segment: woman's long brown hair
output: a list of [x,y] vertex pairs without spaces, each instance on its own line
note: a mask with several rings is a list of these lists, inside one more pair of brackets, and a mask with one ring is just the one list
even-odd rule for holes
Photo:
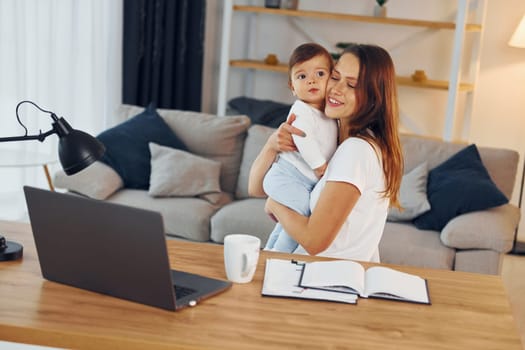
[[386,185],[384,196],[390,198],[390,206],[400,207],[399,198],[399,192],[403,171],[403,155],[398,130],[399,115],[397,91],[394,65],[390,56],[386,50],[375,45],[359,44],[351,44],[345,48],[343,55],[352,54],[358,58],[360,63],[359,75],[355,90],[356,96],[356,107],[353,115],[349,119],[349,135],[362,138],[380,148]]

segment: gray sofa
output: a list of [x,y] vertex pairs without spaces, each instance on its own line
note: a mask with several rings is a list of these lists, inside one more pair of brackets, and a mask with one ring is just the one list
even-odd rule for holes
[[[225,235],[233,233],[245,233],[258,236],[265,242],[274,224],[263,211],[264,199],[250,197],[247,192],[248,175],[251,164],[273,129],[259,125],[250,126],[250,120],[245,116],[218,117],[202,113],[160,109],[157,111],[193,155],[220,162],[220,193],[196,193],[192,196],[153,197],[148,191],[122,188],[122,181],[116,172],[99,162],[78,174],[68,177],[59,171],[54,178],[55,186],[107,201],[159,211],[163,217],[167,236],[183,238],[196,241],[222,243]],[[440,232],[429,230],[420,230],[410,221],[387,221],[380,247],[381,261],[386,263],[491,274],[500,274],[502,254],[511,251],[514,233],[519,221],[519,209],[511,203],[489,209],[462,214],[450,220]],[[467,145],[402,134],[402,143],[405,155],[405,173],[409,172],[425,161],[431,170]],[[495,184],[507,198],[511,198],[517,171],[518,153],[510,150],[480,147],[479,151],[483,162]],[[119,110],[123,119],[129,118],[140,112],[143,108],[125,105]],[[199,181],[200,174],[210,174],[204,168],[195,172],[194,181]]]

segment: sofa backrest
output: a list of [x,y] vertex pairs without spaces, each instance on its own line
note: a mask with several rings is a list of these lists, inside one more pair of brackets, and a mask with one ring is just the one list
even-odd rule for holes
[[268,138],[276,129],[258,124],[255,124],[248,129],[248,133],[243,151],[239,174],[236,191],[236,198],[241,199],[249,197],[248,190],[248,184],[250,168],[253,162],[266,142]]
[[[441,140],[422,136],[403,134],[400,137],[403,149],[405,166],[404,172],[407,173],[425,161],[428,163],[428,168],[432,169],[439,165],[469,144],[463,143],[448,142]],[[492,179],[498,188],[504,193],[507,198],[511,198],[516,178],[519,155],[517,151],[499,148],[485,147],[478,147],[479,152],[483,163]]]
[[[250,119],[244,115],[221,117],[211,114],[178,110],[156,109],[159,114],[178,137],[186,146],[191,153],[221,162],[221,173],[220,178],[221,190],[232,194],[235,192],[246,132],[250,124]],[[141,112],[145,108],[123,104],[119,109],[119,116],[125,120]]]
[[[442,140],[421,136],[405,134],[401,134],[400,137],[404,155],[405,169],[403,170],[407,173],[425,161],[428,163],[428,168],[432,169],[439,165],[468,145],[464,143],[447,142]],[[482,161],[496,185],[510,200],[515,182],[519,157],[519,153],[513,150],[487,147],[478,147]],[[248,192],[247,192],[249,172],[251,165],[269,136],[275,129],[260,125],[254,125],[249,128],[243,152],[236,192],[236,198],[248,198]]]

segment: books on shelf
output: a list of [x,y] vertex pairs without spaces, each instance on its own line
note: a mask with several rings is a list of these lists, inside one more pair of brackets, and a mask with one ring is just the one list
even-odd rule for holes
[[364,298],[378,298],[425,304],[430,304],[427,281],[421,277],[381,266],[374,266],[366,269],[359,263],[348,260],[319,261],[315,262],[300,262],[277,259],[267,259],[262,295],[280,296],[335,301],[353,303],[357,303],[357,296]]

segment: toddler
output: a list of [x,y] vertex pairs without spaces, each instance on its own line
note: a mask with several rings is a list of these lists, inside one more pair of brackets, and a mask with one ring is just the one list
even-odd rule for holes
[[[324,174],[329,159],[335,151],[337,144],[337,121],[327,118],[324,113],[326,86],[333,67],[332,57],[327,50],[318,44],[307,43],[301,45],[294,50],[290,58],[288,67],[289,73],[289,86],[293,94],[297,99],[292,106],[288,115],[294,114],[296,118],[292,125],[304,131],[307,136],[301,137],[292,135],[298,152],[282,152],[266,174],[263,181],[263,189],[269,197],[303,215],[310,215],[310,193],[320,177]],[[269,237],[265,249],[286,252],[293,252],[299,245],[283,229],[278,222]]]

